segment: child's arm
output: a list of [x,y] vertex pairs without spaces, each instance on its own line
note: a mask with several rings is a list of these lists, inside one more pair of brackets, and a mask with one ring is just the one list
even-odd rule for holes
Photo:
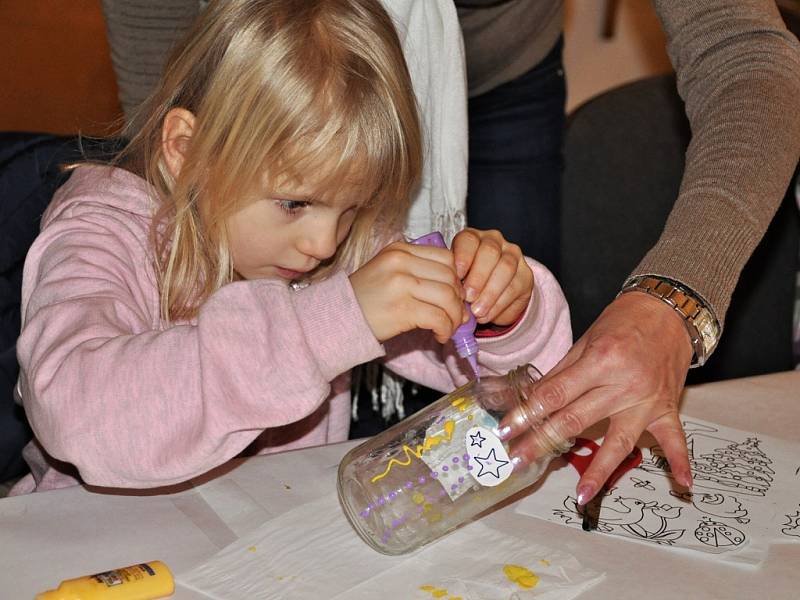
[[[525,258],[533,272],[535,285],[528,305],[519,320],[509,329],[498,335],[483,337],[478,333],[479,348],[478,361],[483,374],[504,373],[515,366],[525,363],[532,363],[543,373],[549,371],[565,354],[572,344],[572,337],[568,306],[559,285],[551,273],[541,264],[531,259]],[[471,375],[469,365],[455,353],[451,343],[439,344],[428,332],[417,330],[399,336],[385,343],[387,367],[404,377],[442,392],[449,392],[456,386],[465,383]]]
[[37,438],[52,457],[76,465],[85,482],[101,486],[150,487],[184,481],[222,463],[237,454],[265,429],[294,422],[312,413],[328,397],[330,380],[354,365],[382,355],[382,348],[371,334],[345,276],[341,275],[294,293],[284,283],[265,280],[230,284],[214,294],[201,309],[197,321],[160,329],[156,293],[146,248],[146,229],[132,226],[129,214],[100,208],[84,214],[61,217],[48,226],[32,248],[25,268],[24,327],[18,344],[23,400]]
[[[568,350],[572,341],[568,310],[564,296],[551,273],[540,263],[523,257],[518,247],[506,241],[499,232],[466,228],[454,238],[452,251],[430,247],[395,244],[386,247],[351,277],[358,298],[370,324],[384,342],[390,368],[410,380],[444,391],[464,382],[471,374],[467,363],[457,358],[449,337],[459,324],[458,315],[463,305],[464,288],[472,288],[472,299],[484,307],[479,323],[501,326],[477,332],[480,348],[478,357],[483,373],[503,373],[520,363],[531,362],[544,372],[552,368]],[[409,319],[430,314],[430,303],[439,303],[441,321],[409,323]],[[436,275],[421,276],[419,269],[430,269],[425,260],[435,260],[446,269]],[[414,291],[429,284],[441,292],[437,297]],[[413,252],[421,267],[415,267],[403,253]],[[413,296],[409,302],[398,302],[404,295]],[[387,283],[399,277],[400,285],[393,286]]]

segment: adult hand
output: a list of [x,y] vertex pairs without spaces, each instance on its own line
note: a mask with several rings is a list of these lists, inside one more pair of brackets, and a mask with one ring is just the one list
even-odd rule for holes
[[[588,427],[608,417],[609,424],[602,446],[581,478],[576,489],[579,505],[588,502],[632,449],[645,429],[658,441],[670,464],[673,475],[679,484],[690,487],[692,483],[685,437],[678,414],[679,399],[692,356],[691,342],[680,315],[663,302],[644,293],[630,292],[616,298],[554,368],[535,385],[528,402],[541,403],[557,435],[563,439],[576,437]],[[512,455],[527,463],[541,453],[541,440],[528,429],[520,415],[512,412],[500,424],[501,437],[511,440]]]
[[513,324],[528,306],[534,285],[533,273],[524,258],[519,246],[509,242],[496,230],[483,231],[466,227],[453,238],[452,248],[458,277],[463,280],[466,298],[478,322],[508,325]]
[[449,250],[430,246],[415,245],[403,242],[396,242],[387,246],[368,262],[349,276],[357,300],[373,333],[378,341],[382,342],[406,331],[418,328],[431,330],[440,343],[446,343],[457,327],[469,319],[465,308],[463,287],[457,275],[453,255]]

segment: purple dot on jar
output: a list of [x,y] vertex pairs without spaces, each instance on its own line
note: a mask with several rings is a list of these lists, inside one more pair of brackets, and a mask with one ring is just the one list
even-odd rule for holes
[[442,470],[446,472],[447,470],[448,472],[449,468],[447,465],[443,465],[442,468]]
[[472,465],[468,465],[467,468],[468,471],[472,471],[473,470],[473,466]]
[[424,484],[426,480],[424,476],[420,476],[418,480],[418,482],[420,485]]
[[367,507],[367,510],[371,510],[375,508],[375,507],[374,503],[369,503]]
[[392,521],[392,528],[396,528],[402,525],[403,521],[400,519],[396,519]]
[[455,491],[457,488],[458,487],[457,484],[452,484],[451,486],[451,490]]
[[391,491],[388,495],[388,500],[391,501],[395,499],[397,495],[397,492],[393,491]]
[[380,496],[377,502],[378,505],[382,506],[384,505],[386,501],[384,497],[382,496]]
[[431,477],[433,478],[437,478],[438,476],[438,472],[435,471],[431,473]]
[[454,463],[458,463],[459,461],[459,457],[457,456],[453,456],[452,458],[452,462]]
[[444,490],[443,490],[439,493],[439,497],[442,498],[446,496],[447,494],[448,493]]
[[417,512],[420,513],[424,512],[424,510],[425,510],[423,505],[419,505],[418,507],[417,505]]
[[462,457],[464,461],[469,461],[470,459],[470,458],[469,454],[465,453]]
[[365,519],[368,518],[369,514],[369,511],[367,510],[363,510],[365,511],[361,511],[360,516]]
[[405,483],[405,487],[406,489],[410,489],[413,487],[413,483],[410,481],[409,481]]
[[464,481],[464,477],[459,477],[458,480],[459,483],[463,483]]

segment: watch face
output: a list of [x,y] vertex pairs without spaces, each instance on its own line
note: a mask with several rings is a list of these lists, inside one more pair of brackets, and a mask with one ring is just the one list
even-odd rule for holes
[[694,324],[701,336],[704,345],[707,351],[713,349],[716,345],[718,338],[718,330],[715,319],[707,309],[702,309],[694,320]]

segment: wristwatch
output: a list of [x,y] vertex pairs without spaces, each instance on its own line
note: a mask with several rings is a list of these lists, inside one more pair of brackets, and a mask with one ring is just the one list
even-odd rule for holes
[[720,324],[712,312],[696,294],[686,286],[676,281],[663,277],[652,275],[641,275],[628,278],[618,295],[634,291],[644,292],[661,300],[668,304],[682,317],[690,338],[694,353],[690,368],[702,366],[717,346],[720,335]]

